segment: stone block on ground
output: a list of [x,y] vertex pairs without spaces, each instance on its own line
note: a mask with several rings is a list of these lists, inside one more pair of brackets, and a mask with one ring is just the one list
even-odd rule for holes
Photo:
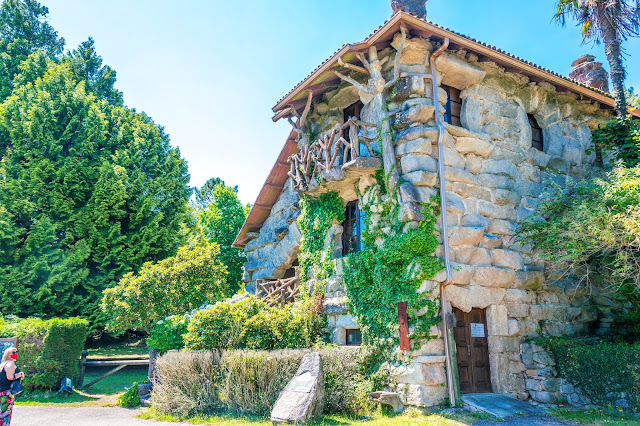
[[299,424],[304,424],[315,420],[319,420],[323,412],[324,400],[324,385],[322,369],[322,363],[319,352],[305,354],[295,375],[280,394],[271,412],[271,420],[273,424],[284,424],[288,423]]

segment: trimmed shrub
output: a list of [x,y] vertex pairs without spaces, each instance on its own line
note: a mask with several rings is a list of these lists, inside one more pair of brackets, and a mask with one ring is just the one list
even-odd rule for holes
[[233,411],[243,414],[268,415],[276,401],[281,391],[295,374],[306,351],[284,350],[277,351],[235,351],[224,353],[222,365],[223,373],[223,381],[221,385],[221,393],[223,402]]
[[220,353],[209,351],[201,351],[185,352],[171,351],[157,359],[156,368],[159,383],[155,386],[151,397],[153,403],[161,413],[183,416],[192,416],[198,414],[208,414],[221,407],[218,388],[220,381]]
[[88,321],[78,318],[44,320],[37,318],[19,319],[0,322],[0,337],[19,337],[18,345],[20,352],[18,364],[25,373],[24,387],[30,390],[37,389],[50,389],[58,387],[62,378],[67,377],[74,378],[77,374],[78,360],[83,349],[88,327]]
[[640,344],[631,344],[589,339],[550,338],[548,339],[536,339],[535,342],[550,350],[554,357],[560,374],[572,384],[580,389],[584,395],[594,403],[602,406],[613,405],[622,398],[626,399],[630,406],[636,410],[640,409],[640,354]]
[[219,302],[204,309],[195,312],[187,328],[188,332],[185,336],[185,345],[188,350],[263,349],[265,350],[310,347],[321,337],[326,324],[326,318],[321,311],[322,306],[320,296],[314,296],[298,302],[269,308],[263,300],[252,296],[239,300],[230,299],[223,302]]
[[183,336],[187,331],[188,320],[183,316],[174,315],[158,321],[147,340],[147,344],[149,348],[156,349],[162,354],[163,354],[170,350],[181,349],[184,347],[184,340]]

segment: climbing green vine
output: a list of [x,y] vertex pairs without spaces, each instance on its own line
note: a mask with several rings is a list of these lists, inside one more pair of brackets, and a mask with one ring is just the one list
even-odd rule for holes
[[327,280],[333,272],[333,264],[331,248],[325,246],[326,235],[335,220],[341,223],[344,219],[344,212],[343,201],[336,192],[330,192],[315,198],[307,195],[303,195],[300,203],[301,211],[297,221],[302,235],[299,255],[300,277],[302,282],[306,282],[312,279],[318,282]]
[[[429,294],[417,293],[423,282],[434,277],[443,267],[442,261],[435,256],[435,251],[439,243],[435,235],[435,226],[439,200],[435,197],[428,203],[423,203],[422,214],[424,218],[415,229],[400,220],[397,191],[386,194],[387,185],[372,186],[360,197],[367,202],[360,204],[365,216],[362,238],[363,246],[361,251],[350,254],[345,266],[343,278],[350,311],[361,328],[364,342],[368,345],[387,350],[397,345],[398,316],[397,307],[398,302],[407,302],[411,338],[415,341],[429,338],[429,329],[440,321],[438,299]],[[381,173],[375,175],[380,182]]]

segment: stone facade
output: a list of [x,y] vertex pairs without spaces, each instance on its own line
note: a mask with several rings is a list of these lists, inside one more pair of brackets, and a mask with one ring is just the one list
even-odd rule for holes
[[[608,316],[614,303],[604,294],[590,295],[586,289],[567,279],[559,279],[544,269],[532,248],[518,243],[516,234],[519,223],[534,212],[550,181],[560,185],[586,177],[595,166],[596,156],[589,153],[591,132],[608,114],[596,103],[582,99],[570,92],[559,92],[552,84],[531,81],[522,74],[509,72],[492,62],[479,60],[472,52],[447,50],[435,61],[438,80],[439,110],[433,107],[431,82],[416,74],[430,74],[428,57],[438,46],[428,39],[414,37],[406,40],[399,63],[400,71],[410,74],[386,94],[394,128],[393,145],[402,184],[400,191],[402,202],[407,206],[405,220],[413,220],[411,206],[436,194],[439,185],[436,113],[444,116],[447,97],[444,85],[459,90],[461,100],[461,126],[446,124],[442,135],[453,279],[446,289],[449,313],[453,307],[467,312],[475,308],[486,309],[487,333],[492,391],[542,402],[549,395],[560,396],[560,381],[531,371],[542,371],[532,360],[522,358],[521,345],[528,338],[544,335],[561,335],[581,333],[595,329],[605,333],[611,322]],[[299,196],[287,186],[262,228],[246,246],[245,280],[251,290],[259,279],[279,278],[296,258],[301,234],[296,224]],[[403,405],[428,406],[440,404],[447,397],[443,340],[440,329],[435,327],[432,339],[408,355],[406,364],[391,367]],[[343,122],[343,109],[360,100],[364,103],[361,119],[365,122],[380,114],[372,108],[382,107],[344,81],[325,92],[309,117],[315,135],[322,136]],[[358,327],[344,305],[340,260],[335,274],[327,283],[325,305],[334,342],[344,344],[344,329]],[[387,58],[382,72],[390,76],[400,37],[398,33],[389,47],[377,53],[381,59]],[[357,198],[353,185],[355,180],[332,182],[330,189],[337,190],[346,202]],[[543,133],[543,150],[533,149],[530,116],[534,117]],[[342,227],[337,223],[327,237],[339,249]],[[422,290],[430,292],[446,279],[442,273],[423,285]],[[359,174],[361,188],[374,183],[370,176]]]

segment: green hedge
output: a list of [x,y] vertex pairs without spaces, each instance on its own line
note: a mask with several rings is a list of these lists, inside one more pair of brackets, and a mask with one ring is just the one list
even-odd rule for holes
[[77,376],[78,360],[83,349],[88,327],[88,321],[78,318],[44,320],[39,318],[17,319],[7,318],[9,319],[0,319],[0,337],[18,337],[19,358],[17,363],[26,376],[23,384],[28,390],[39,389],[53,389],[59,387],[61,379],[65,377],[73,377]]
[[626,399],[630,406],[636,410],[640,409],[640,345],[602,340],[573,338],[551,338],[547,339],[539,339],[535,341],[553,354],[560,375],[583,392],[582,393],[594,403],[602,406],[613,405],[622,398]]
[[320,296],[313,296],[298,302],[275,307],[268,307],[262,299],[251,296],[238,301],[229,300],[220,302],[198,311],[193,315],[187,327],[188,331],[184,338],[186,348],[190,350],[279,349],[311,347],[321,337],[326,324],[326,317],[321,311]]

